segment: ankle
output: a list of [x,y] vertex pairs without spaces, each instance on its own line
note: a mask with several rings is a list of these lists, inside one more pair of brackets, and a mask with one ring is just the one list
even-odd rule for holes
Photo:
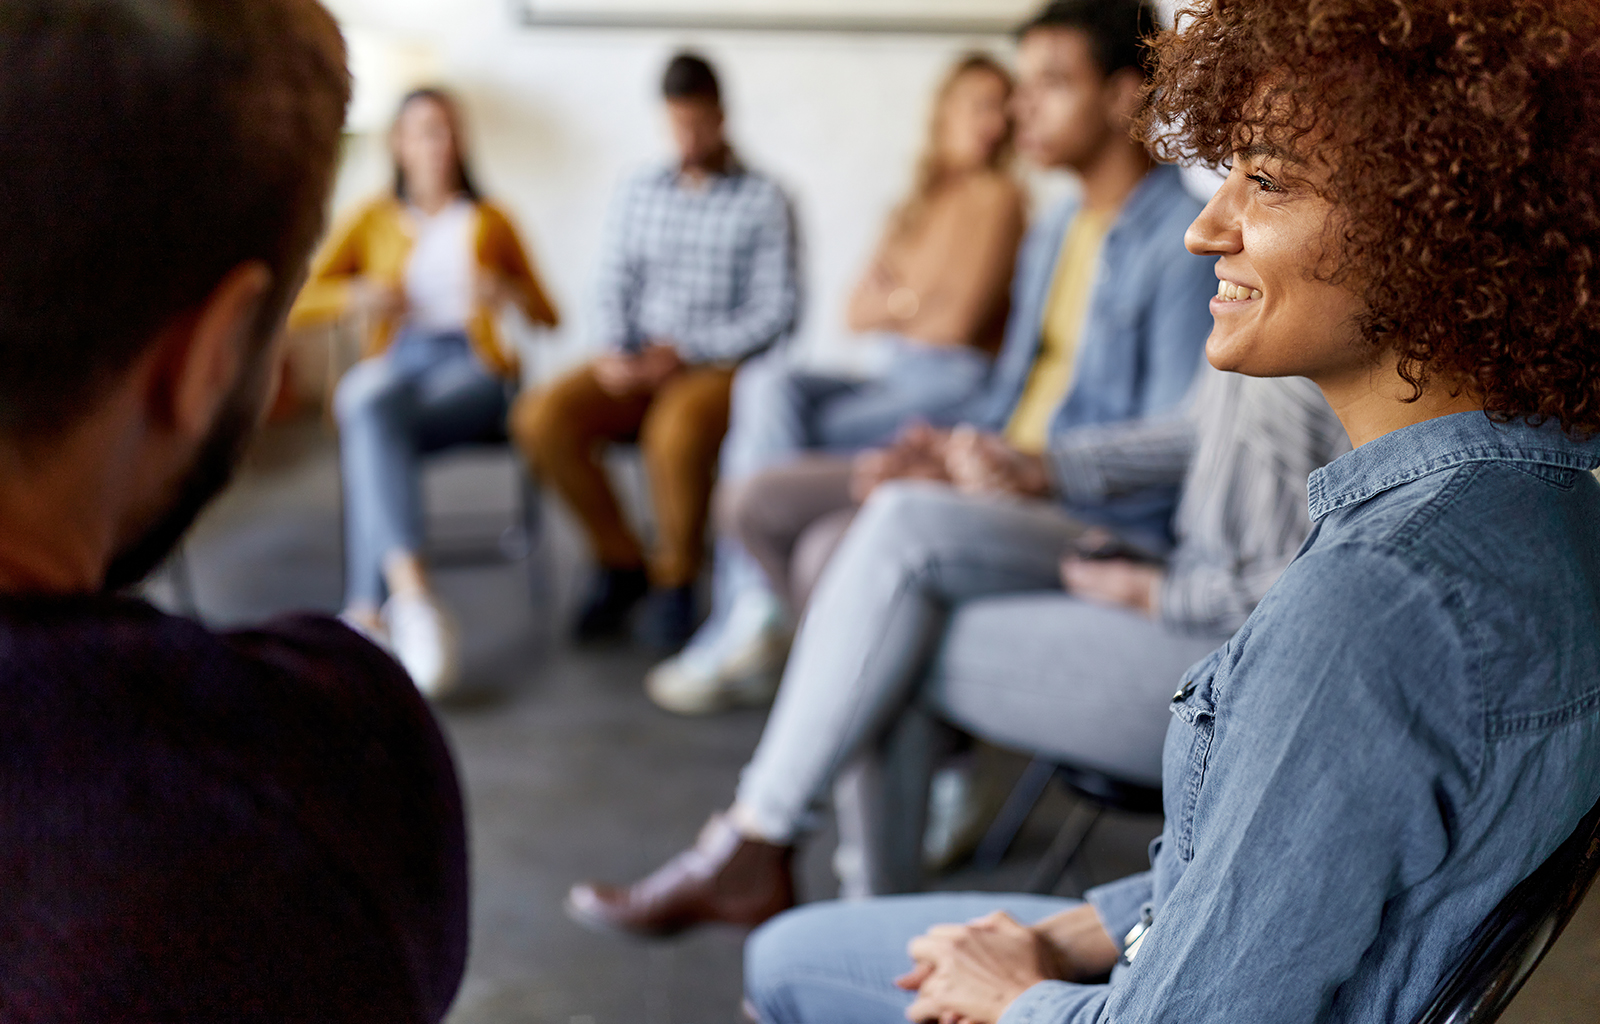
[[384,561],[384,571],[385,581],[392,596],[410,597],[417,596],[424,597],[430,595],[430,587],[425,570],[420,559],[412,552],[398,550],[389,554]]
[[723,815],[728,824],[745,840],[777,846],[791,846],[792,843],[773,838],[770,832],[762,827],[758,816],[736,801]]

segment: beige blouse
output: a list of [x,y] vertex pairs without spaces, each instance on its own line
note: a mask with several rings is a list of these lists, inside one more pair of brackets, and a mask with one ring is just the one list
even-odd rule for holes
[[978,171],[944,188],[933,197],[912,231],[885,236],[848,306],[848,326],[858,332],[890,332],[931,345],[970,346],[992,351],[999,347],[1009,307],[1009,286],[1026,219],[1024,189],[1007,173]]

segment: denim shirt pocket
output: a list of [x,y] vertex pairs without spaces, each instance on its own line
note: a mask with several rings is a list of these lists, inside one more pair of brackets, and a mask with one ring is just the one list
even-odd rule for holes
[[1193,855],[1195,810],[1210,758],[1216,714],[1214,683],[1226,649],[1217,651],[1186,674],[1184,683],[1172,700],[1171,709],[1174,715],[1191,728],[1188,751],[1182,766],[1182,777],[1177,782],[1176,819],[1169,823],[1169,831],[1181,862],[1188,863]]

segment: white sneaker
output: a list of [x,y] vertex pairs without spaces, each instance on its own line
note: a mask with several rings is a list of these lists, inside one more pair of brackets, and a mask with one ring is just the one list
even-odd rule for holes
[[460,683],[459,646],[456,628],[449,615],[430,596],[415,594],[393,595],[382,608],[382,617],[388,633],[389,645],[397,659],[411,677],[418,690],[426,697],[439,698],[453,691]]
[[991,814],[990,790],[974,757],[962,757],[936,771],[931,782],[922,856],[925,871],[941,872],[956,864],[974,851],[985,833]]
[[652,701],[666,710],[683,715],[704,715],[742,706],[762,706],[773,700],[787,652],[788,638],[782,607],[775,596],[762,592],[744,595],[736,602],[720,632],[707,643],[689,645],[682,653],[657,665],[646,675],[645,688]]

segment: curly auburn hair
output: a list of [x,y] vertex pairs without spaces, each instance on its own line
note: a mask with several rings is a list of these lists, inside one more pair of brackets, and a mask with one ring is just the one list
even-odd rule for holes
[[1431,382],[1472,391],[1495,420],[1555,421],[1575,437],[1600,435],[1600,61],[1600,5],[1591,0],[1213,0],[1178,13],[1177,27],[1153,40],[1160,59],[1143,118],[1158,156],[1223,165],[1247,146],[1263,143],[1323,158],[1331,173],[1322,191],[1340,213],[1330,223],[1333,279],[1357,290],[1368,305],[1361,332],[1376,349],[1393,351],[1416,396]]

